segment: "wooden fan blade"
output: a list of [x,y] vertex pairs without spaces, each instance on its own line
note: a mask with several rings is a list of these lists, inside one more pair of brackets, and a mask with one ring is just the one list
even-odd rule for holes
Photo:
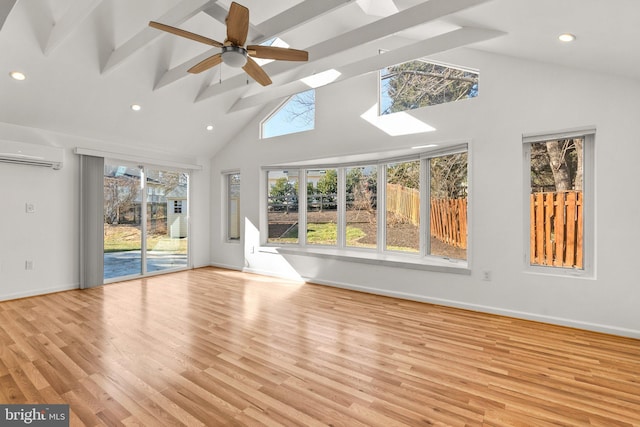
[[308,52],[306,51],[294,49],[269,46],[255,45],[247,46],[248,55],[258,58],[279,60],[298,61],[308,61]]
[[235,2],[232,2],[226,19],[227,31],[227,40],[236,46],[244,46],[248,34],[249,26],[249,9]]
[[222,59],[221,53],[219,53],[209,57],[195,65],[188,70],[189,73],[193,73],[195,74],[200,73],[209,69],[221,63]]
[[266,73],[251,57],[247,57],[247,63],[242,67],[244,71],[256,81],[262,85],[262,86],[266,86],[272,83],[271,79],[269,77]]
[[153,21],[149,21],[149,26],[163,31],[167,32],[199,42],[216,47],[221,47],[224,45],[217,41],[197,34],[174,27]]

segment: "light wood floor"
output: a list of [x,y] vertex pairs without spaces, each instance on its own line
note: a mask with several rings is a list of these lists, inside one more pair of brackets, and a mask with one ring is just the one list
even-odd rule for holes
[[303,285],[231,271],[207,268],[108,285],[87,291],[73,291],[0,303],[0,403],[70,403],[72,425],[207,425],[412,426],[431,425],[541,426],[560,425],[640,426],[640,341],[314,285]]

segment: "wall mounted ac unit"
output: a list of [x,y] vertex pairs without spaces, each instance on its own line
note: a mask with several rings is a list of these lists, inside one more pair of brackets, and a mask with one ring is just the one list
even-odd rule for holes
[[12,141],[0,140],[0,162],[53,168],[55,170],[61,169],[63,165],[64,155],[64,150],[60,148]]

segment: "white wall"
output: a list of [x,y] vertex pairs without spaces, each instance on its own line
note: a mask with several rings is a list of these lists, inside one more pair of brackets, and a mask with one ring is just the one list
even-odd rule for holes
[[[123,153],[132,153],[139,157],[147,155],[150,163],[155,159],[185,163],[189,160],[155,153],[134,153],[124,146],[4,123],[0,123],[0,139],[60,147],[65,151],[64,167],[60,170],[0,163],[0,300],[4,300],[77,288],[79,283],[79,157],[73,153],[73,148],[78,147]],[[200,161],[205,164],[203,170],[192,173],[190,183],[192,187],[190,240],[192,260],[195,267],[204,266],[210,264],[209,237],[210,176],[208,162]],[[35,207],[35,213],[26,213],[25,203],[32,203]],[[33,270],[25,270],[26,260],[33,261]]]
[[[636,275],[635,244],[640,241],[640,199],[635,188],[640,146],[636,123],[640,114],[640,82],[604,75],[461,49],[437,57],[442,61],[480,69],[480,95],[477,99],[416,110],[411,113],[438,130],[432,133],[391,138],[359,117],[377,101],[377,74],[371,74],[318,89],[316,96],[316,127],[314,131],[265,140],[258,140],[258,118],[212,159],[212,264],[284,276],[299,276],[316,282],[462,307],[631,336],[640,337],[640,289]],[[258,241],[252,227],[259,227],[260,205],[260,166],[349,154],[382,151],[453,140],[469,140],[472,159],[470,213],[470,276],[404,269],[295,255],[280,255],[250,250]],[[522,134],[596,125],[596,279],[530,274],[524,269],[523,178]],[[248,224],[243,232],[244,244],[224,243],[220,171],[237,167],[241,172],[241,213]],[[480,279],[481,270],[491,270],[492,280],[487,282]]]

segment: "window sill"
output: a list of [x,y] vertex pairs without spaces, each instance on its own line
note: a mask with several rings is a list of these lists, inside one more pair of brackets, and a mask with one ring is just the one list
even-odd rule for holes
[[471,271],[468,267],[468,262],[461,260],[453,260],[435,257],[423,257],[408,255],[369,252],[356,250],[341,250],[330,248],[324,248],[274,247],[261,247],[258,252],[290,255],[309,256],[335,260],[380,265],[398,268],[412,269],[448,273],[466,275],[471,275]]

